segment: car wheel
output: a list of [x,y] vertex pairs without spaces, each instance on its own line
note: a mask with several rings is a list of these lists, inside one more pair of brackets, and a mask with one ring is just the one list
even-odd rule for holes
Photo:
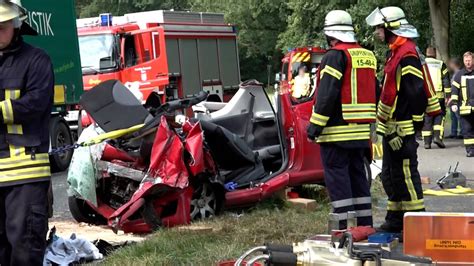
[[219,207],[217,194],[213,186],[209,183],[201,183],[195,187],[195,188],[191,202],[191,210],[190,212],[191,220],[206,219],[214,216],[218,213]]
[[99,214],[83,200],[74,196],[69,196],[68,201],[69,209],[73,217],[77,222],[81,222],[89,224],[100,225],[106,225],[107,223],[106,219]]

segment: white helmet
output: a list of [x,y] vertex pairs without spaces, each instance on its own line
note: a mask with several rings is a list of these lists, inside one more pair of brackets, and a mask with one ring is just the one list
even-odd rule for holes
[[396,35],[403,37],[410,38],[415,38],[419,37],[417,30],[413,25],[409,24],[405,17],[405,13],[402,9],[398,7],[390,6],[381,9],[377,8],[366,18],[366,22],[371,26],[378,26],[382,25]]
[[325,35],[332,37],[339,40],[343,42],[356,42],[353,25],[352,23],[352,19],[349,13],[345,11],[341,10],[333,10],[328,13],[325,18],[324,31]]
[[26,23],[27,16],[28,12],[22,5],[20,0],[0,0],[0,22],[4,22],[9,21],[13,19],[14,27],[21,29],[21,34],[32,35],[37,35],[37,32]]

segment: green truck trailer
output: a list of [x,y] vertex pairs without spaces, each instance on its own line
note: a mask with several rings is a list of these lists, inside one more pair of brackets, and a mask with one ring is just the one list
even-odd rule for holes
[[[27,42],[43,49],[49,54],[53,62],[55,77],[55,83],[54,106],[51,113],[52,117],[50,124],[51,144],[52,148],[68,145],[73,143],[76,137],[74,133],[77,127],[77,118],[70,118],[70,113],[76,113],[78,102],[83,92],[82,75],[78,42],[76,27],[75,4],[73,0],[23,0],[22,3],[29,12],[27,21],[40,35],[32,37],[28,36],[25,39]],[[50,158],[52,168],[57,171],[65,170],[69,165],[72,155],[72,150],[66,153],[53,155]],[[73,131],[69,126],[72,125]]]

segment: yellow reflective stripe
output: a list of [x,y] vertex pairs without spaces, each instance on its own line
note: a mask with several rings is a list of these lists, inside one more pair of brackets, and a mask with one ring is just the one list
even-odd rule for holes
[[349,119],[375,119],[376,117],[376,116],[375,112],[353,112],[349,113],[345,112],[344,114],[343,112],[343,117],[345,120]]
[[424,199],[419,199],[421,200],[403,201],[398,202],[388,201],[387,204],[387,210],[392,211],[404,211],[419,210],[424,209]]
[[392,107],[387,105],[382,102],[379,102],[379,108],[387,112],[387,113],[391,111]]
[[12,106],[11,101],[10,99],[6,99],[5,101],[0,102],[0,107],[2,110],[3,120],[5,124],[12,124],[14,119],[13,114],[13,110]]
[[4,169],[8,169],[22,167],[37,165],[42,164],[49,164],[49,155],[47,154],[36,154],[36,156],[35,160],[32,160],[30,155],[23,155],[18,158],[8,158],[0,159],[0,170]]
[[326,65],[324,69],[321,71],[320,78],[322,79],[325,73],[326,73],[334,77],[339,80],[342,78],[343,74],[341,72],[334,68],[328,65]]
[[[467,89],[465,85],[463,85],[461,91],[462,89],[463,105],[465,105],[468,99],[467,94]],[[464,82],[462,83],[466,83],[466,79],[463,79]]]
[[469,114],[472,112],[472,107],[470,106],[460,106],[460,114],[464,115]]
[[342,104],[342,110],[345,111],[345,110],[352,111],[364,110],[371,111],[375,111],[376,109],[376,104]]
[[443,126],[439,125],[436,125],[432,128],[436,131],[442,131],[444,129]]
[[460,84],[457,82],[453,80],[452,83],[452,85],[458,89],[460,88]]
[[370,132],[370,125],[368,124],[360,124],[362,125],[354,124],[350,125],[336,126],[328,127],[324,128],[321,135],[337,134],[342,133],[351,133],[366,132]]
[[418,122],[424,121],[423,120],[423,115],[412,115],[413,119],[413,121]]
[[322,127],[326,126],[327,122],[328,122],[329,118],[328,116],[324,116],[317,113],[313,113],[311,117],[310,122],[317,125],[324,126]]
[[422,137],[425,137],[432,136],[432,132],[430,131],[422,131]]
[[420,78],[421,79],[423,79],[423,72],[418,69],[412,66],[406,66],[401,69],[402,73],[401,75],[403,76],[407,74],[411,74]]
[[448,73],[448,69],[447,68],[443,70],[442,73],[443,76],[447,74]]
[[[432,84],[428,79],[424,81],[426,82],[424,83],[428,84],[428,87],[431,95],[434,95],[435,94],[434,90],[432,86]],[[422,66],[423,70],[423,72],[426,76],[427,75],[429,74],[429,70],[428,70],[426,65],[424,65]]]
[[445,93],[443,92],[437,92],[436,95],[438,99],[442,99],[445,98]]
[[357,94],[358,90],[357,85],[357,70],[356,68],[352,68],[351,73],[351,96],[352,104],[357,104],[358,95]]
[[457,95],[453,95],[455,94],[451,95],[451,99],[457,101],[459,100],[459,96]]
[[405,182],[410,195],[411,200],[418,200],[418,197],[415,190],[414,186],[412,182],[411,176],[410,165],[410,159],[404,159],[403,162],[403,171],[405,179]]
[[387,131],[387,127],[384,123],[380,122],[378,122],[377,125],[377,129],[376,131],[381,133],[385,135],[386,131]]
[[472,139],[464,139],[464,144],[467,145],[474,145],[474,138]]
[[350,133],[331,135],[320,135],[317,140],[317,143],[328,142],[344,141],[359,140],[369,140],[370,136],[370,132],[367,132],[363,133]]
[[438,101],[437,97],[433,96],[434,97],[430,97],[428,100],[428,105],[439,104],[439,99]]
[[42,166],[38,167],[34,167],[14,170],[4,171],[0,171],[0,182],[4,182],[17,181],[27,179],[46,177],[48,177],[51,175],[50,168],[49,166]]
[[445,87],[444,89],[445,93],[451,93],[452,91],[453,90],[449,87]]

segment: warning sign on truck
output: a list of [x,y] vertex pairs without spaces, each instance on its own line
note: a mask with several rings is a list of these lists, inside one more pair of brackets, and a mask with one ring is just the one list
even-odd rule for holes
[[469,250],[474,250],[474,240],[447,240],[431,239],[427,239],[426,242],[426,249],[431,250],[464,250],[462,251]]

